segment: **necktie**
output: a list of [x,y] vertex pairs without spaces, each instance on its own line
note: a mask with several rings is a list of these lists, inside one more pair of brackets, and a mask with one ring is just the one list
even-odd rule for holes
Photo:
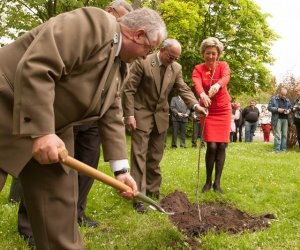
[[166,66],[162,64],[160,67],[160,77],[161,81],[160,82],[162,87],[162,85],[163,81],[165,72],[166,70]]

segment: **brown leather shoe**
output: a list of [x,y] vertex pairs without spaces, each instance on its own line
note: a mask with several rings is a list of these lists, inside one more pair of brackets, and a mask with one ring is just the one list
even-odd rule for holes
[[140,201],[137,201],[133,203],[133,208],[137,211],[135,212],[143,214],[147,213],[148,210],[144,203]]

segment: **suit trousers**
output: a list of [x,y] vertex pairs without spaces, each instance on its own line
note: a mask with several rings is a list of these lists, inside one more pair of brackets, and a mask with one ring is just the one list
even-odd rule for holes
[[[75,126],[74,129],[75,147],[75,151],[74,158],[96,169],[97,169],[100,155],[100,139],[98,127],[96,124],[91,125],[85,125]],[[77,208],[78,210],[78,218],[82,218],[84,215],[84,211],[86,207],[87,199],[88,194],[92,186],[94,179],[81,173],[78,173],[78,182],[79,192]]]
[[78,187],[77,171],[71,170],[67,175],[59,163],[47,165],[42,165],[33,159],[23,168],[19,177],[23,191],[24,200],[37,249],[48,250],[68,249],[77,250],[85,249],[80,235],[77,220],[77,209]]
[[[97,169],[99,159],[100,155],[100,138],[97,125],[93,124],[94,125],[82,125],[74,127],[75,153],[75,158]],[[86,207],[87,199],[88,194],[92,186],[94,180],[88,176],[78,173],[78,186],[79,190],[77,208],[77,214],[78,218],[83,218],[84,214],[84,211]],[[22,198],[19,206],[18,215],[18,232],[22,235],[27,237],[33,235],[32,232],[23,198]]]
[[159,194],[162,176],[161,178],[160,164],[163,155],[164,147],[164,139],[165,131],[159,134],[157,130],[156,126],[155,126],[147,132],[142,131],[138,129],[132,131],[131,140],[131,174],[135,181],[136,181],[138,190],[143,193]]
[[177,147],[177,136],[179,129],[180,131],[180,147],[186,147],[185,141],[185,137],[187,122],[177,121],[173,121],[172,124],[172,147]]

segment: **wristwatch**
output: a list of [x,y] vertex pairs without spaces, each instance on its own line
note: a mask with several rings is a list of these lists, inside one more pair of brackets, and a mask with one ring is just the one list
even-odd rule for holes
[[114,176],[117,176],[121,174],[124,174],[129,172],[127,168],[125,168],[114,172]]

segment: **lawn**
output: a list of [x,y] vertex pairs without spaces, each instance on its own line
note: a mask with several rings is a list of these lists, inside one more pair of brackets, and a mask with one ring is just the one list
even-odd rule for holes
[[[295,150],[280,154],[274,154],[272,150],[272,143],[255,142],[251,144],[239,143],[229,144],[225,166],[221,184],[225,195],[216,194],[212,191],[204,194],[200,193],[199,198],[200,202],[219,201],[234,205],[241,210],[255,216],[268,213],[274,214],[277,218],[271,221],[269,229],[252,233],[247,232],[233,235],[225,232],[218,234],[211,232],[207,235],[198,238],[203,249],[300,249],[300,184],[299,151]],[[88,201],[87,214],[94,219],[102,222],[97,229],[81,228],[82,233],[87,249],[102,249],[106,250],[119,249],[137,249],[141,250],[166,249],[188,249],[186,239],[169,220],[167,216],[152,210],[144,215],[137,214],[132,208],[132,203],[119,197],[113,189],[95,181]],[[161,164],[163,179],[161,190],[162,194],[166,195],[176,190],[185,191],[190,201],[196,202],[197,167],[198,155],[198,150],[190,147],[183,149],[170,149],[168,144]],[[0,231],[0,249],[28,249],[26,244],[17,233],[16,218],[18,206],[6,203],[9,187],[8,182],[0,196],[0,214],[1,218]],[[205,168],[204,161],[205,149],[201,149],[200,178],[200,188],[202,187],[205,177]],[[108,164],[101,161],[98,169],[110,174]]]

